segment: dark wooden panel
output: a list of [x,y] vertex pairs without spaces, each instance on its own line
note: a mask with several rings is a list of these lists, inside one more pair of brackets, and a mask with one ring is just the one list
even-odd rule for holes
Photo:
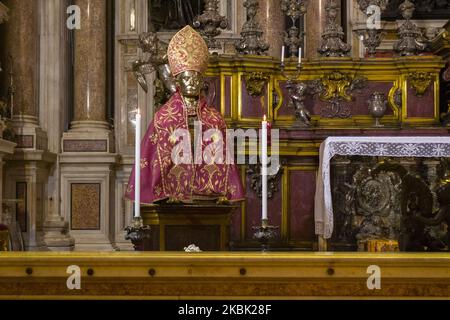
[[207,226],[199,226],[171,225],[169,226],[165,226],[165,231],[166,235],[165,239],[166,251],[182,251],[184,247],[194,244],[199,247],[203,251],[220,251],[220,225],[214,226],[215,225]]

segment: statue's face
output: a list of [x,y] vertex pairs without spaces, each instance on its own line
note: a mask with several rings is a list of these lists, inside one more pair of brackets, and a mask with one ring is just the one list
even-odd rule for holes
[[203,86],[203,78],[202,74],[196,71],[185,71],[176,76],[178,86],[182,95],[186,97],[198,97]]

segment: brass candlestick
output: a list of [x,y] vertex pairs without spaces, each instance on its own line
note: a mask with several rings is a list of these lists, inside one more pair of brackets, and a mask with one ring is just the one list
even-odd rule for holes
[[292,75],[291,76],[286,72],[285,67],[284,61],[282,61],[280,65],[281,75],[282,73],[283,77],[287,79],[287,83],[290,84],[291,84],[300,77],[301,69],[301,63],[297,63],[296,68],[296,72]]
[[142,217],[134,217],[132,225],[128,226],[125,230],[127,233],[124,240],[131,240],[134,247],[135,251],[143,251],[147,249],[146,242],[150,241],[151,235],[151,228],[147,225],[143,225]]
[[251,228],[255,231],[254,236],[254,238],[260,242],[262,250],[262,252],[266,252],[269,251],[269,242],[274,239],[276,238],[277,234],[278,226],[270,226],[268,222],[268,219],[263,219],[261,225],[262,226],[256,226]]

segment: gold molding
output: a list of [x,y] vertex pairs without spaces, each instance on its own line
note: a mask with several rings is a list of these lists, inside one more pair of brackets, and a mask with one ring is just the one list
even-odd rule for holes
[[[261,117],[251,116],[242,116],[242,112],[246,106],[242,105],[242,88],[244,77],[254,73],[260,73],[269,77],[266,87],[268,93],[261,97],[264,107],[268,109],[268,118],[274,120],[274,127],[288,129],[296,122],[294,113],[280,116],[279,111],[286,97],[281,94],[280,81],[286,81],[279,70],[279,61],[268,57],[233,55],[221,55],[219,59],[212,60],[209,66],[208,73],[213,74],[233,74],[232,86],[234,90],[232,94],[232,114],[231,119],[227,119],[234,126],[249,128],[254,128],[260,125]],[[403,104],[407,99],[408,88],[404,86],[409,74],[416,72],[431,73],[435,78],[439,78],[439,72],[445,64],[441,56],[415,56],[413,57],[403,57],[368,59],[340,59],[339,62],[325,59],[311,60],[305,59],[298,81],[311,81],[319,79],[325,75],[335,72],[352,76],[356,75],[367,78],[368,82],[391,82],[396,89],[401,87],[403,96]],[[393,88],[388,95],[389,104],[395,114],[383,117],[383,124],[388,128],[401,127],[403,121],[415,127],[430,125],[436,125],[439,121],[439,111],[436,117],[430,117],[406,119],[406,106],[396,106],[394,99],[395,89]],[[350,119],[323,119],[318,115],[314,115],[311,120],[318,125],[310,130],[321,128],[337,128],[344,129],[348,128],[371,129],[373,121],[371,115],[364,115],[354,116]],[[272,106],[274,90],[279,95],[280,101],[276,106]],[[295,72],[295,63],[288,63],[285,68],[286,72]],[[437,94],[434,108],[439,109]]]
[[227,98],[226,89],[226,78],[229,77],[230,79],[230,91],[228,99],[230,99],[230,111],[229,109],[230,114],[227,116],[225,116],[225,120],[228,122],[232,121],[233,117],[233,109],[234,101],[233,101],[235,93],[233,72],[224,72],[220,74],[220,84],[221,102],[220,100],[221,112],[224,116],[225,115],[226,105],[226,96]]
[[290,181],[289,170],[289,166],[284,165],[286,166],[282,166],[283,172],[281,182],[282,202],[281,207],[281,216],[280,237],[282,242],[287,242],[290,238],[290,204],[289,206],[290,200],[290,190],[289,185]]
[[[203,252],[199,253],[167,252],[97,252],[88,253],[69,252],[0,252],[0,299],[13,299],[19,296],[23,299],[100,299],[126,299],[131,297],[142,299],[186,299],[201,298],[218,299],[222,298],[245,299],[251,298],[274,299],[331,298],[344,297],[348,299],[373,298],[441,298],[450,299],[450,256],[446,253],[371,253],[269,252],[262,254],[258,252]],[[367,288],[367,267],[375,264],[382,269],[381,290],[371,290]],[[68,276],[67,267],[71,265],[79,266],[82,274],[80,290],[68,290],[66,284]],[[87,275],[87,269],[93,269],[93,275]]]
[[[241,238],[241,242],[244,242],[246,239],[246,215],[247,211],[246,208],[247,206],[246,201],[243,201],[241,207],[241,223],[240,230]],[[246,173],[248,166],[249,165],[244,165],[240,167],[241,171],[241,179],[245,192],[247,189],[247,177]]]

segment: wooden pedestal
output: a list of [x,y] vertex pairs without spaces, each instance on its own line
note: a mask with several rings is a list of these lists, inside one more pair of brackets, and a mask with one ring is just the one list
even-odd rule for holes
[[193,243],[203,251],[224,251],[229,249],[229,233],[232,213],[236,210],[237,206],[225,205],[206,204],[172,205],[163,204],[159,205],[145,205],[141,207],[141,211],[144,225],[150,225],[151,229],[151,236],[150,243],[144,244],[144,250],[153,251],[183,251],[185,246],[186,247]]

